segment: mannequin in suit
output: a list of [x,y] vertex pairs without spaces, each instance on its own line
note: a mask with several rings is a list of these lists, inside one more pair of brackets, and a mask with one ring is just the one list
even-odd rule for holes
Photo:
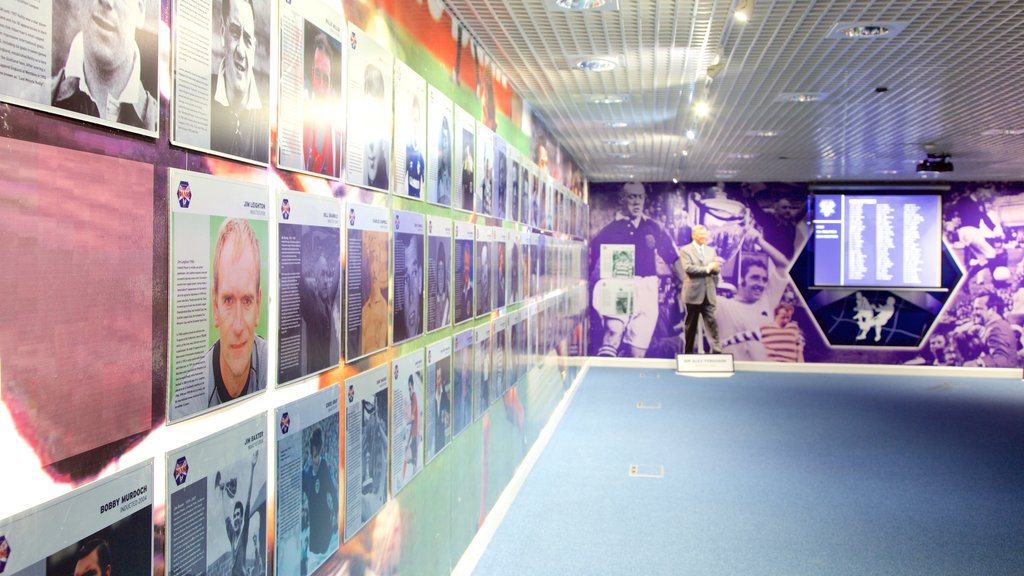
[[706,226],[698,225],[692,229],[692,241],[680,250],[685,276],[683,287],[683,300],[686,309],[685,324],[685,354],[693,353],[697,328],[698,318],[703,318],[706,335],[710,343],[712,353],[721,353],[721,346],[718,335],[718,328],[715,316],[716,304],[716,289],[720,276],[720,267],[715,250],[707,244],[709,234]]

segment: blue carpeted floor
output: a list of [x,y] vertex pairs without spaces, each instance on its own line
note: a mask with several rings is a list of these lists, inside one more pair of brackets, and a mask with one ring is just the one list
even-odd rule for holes
[[[728,379],[682,379],[669,370],[591,369],[560,425],[478,565],[477,575],[556,575],[569,574],[684,575],[1024,575],[1024,382],[1000,380],[742,373]],[[665,479],[630,478],[629,465],[664,466]],[[637,401],[663,404],[660,410],[637,410]]]

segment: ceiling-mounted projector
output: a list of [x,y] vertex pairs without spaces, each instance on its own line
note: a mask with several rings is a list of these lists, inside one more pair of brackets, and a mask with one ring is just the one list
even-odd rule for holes
[[949,160],[950,154],[940,154],[928,153],[926,159],[918,163],[916,167],[916,172],[929,172],[934,173],[951,172],[955,169],[953,165]]

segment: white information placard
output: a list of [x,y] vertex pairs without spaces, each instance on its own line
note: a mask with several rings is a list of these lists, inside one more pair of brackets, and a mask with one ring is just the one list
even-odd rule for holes
[[476,393],[474,405],[474,421],[479,419],[488,408],[493,400],[491,384],[491,323],[489,322],[476,327],[474,335],[475,341],[475,356],[476,364],[474,382]]
[[348,378],[344,383],[345,429],[344,461],[345,465],[345,503],[344,540],[348,541],[385,505],[388,493],[388,448],[389,442],[388,419],[389,404],[388,385],[388,363]]
[[267,497],[268,467],[266,413],[261,413],[251,418],[166,454],[167,516],[167,574],[211,574],[266,573]]
[[393,329],[392,344],[398,344],[418,337],[424,333],[424,261],[426,256],[424,248],[425,232],[425,219],[422,213],[393,210],[393,284],[394,288],[393,309]]
[[474,362],[475,333],[473,329],[468,329],[453,335],[453,362],[452,371],[453,389],[452,405],[453,435],[457,437],[473,420],[473,384],[475,367]]
[[266,166],[269,158],[270,50],[272,22],[271,1],[264,0],[237,3],[194,0],[173,0],[172,76],[173,80],[171,142],[177,145]]
[[426,156],[427,126],[426,118],[427,100],[427,82],[405,63],[395,58],[394,81],[395,100],[394,149],[394,185],[392,189],[395,195],[420,200],[424,199],[427,186],[426,171]]
[[391,429],[393,433],[391,448],[391,481],[392,493],[396,495],[422,470],[424,463],[424,416],[426,393],[424,382],[424,349],[419,349],[392,362],[391,411]]
[[275,573],[313,574],[339,547],[340,481],[340,384],[335,384],[296,401],[279,407],[275,410],[276,482]]
[[439,89],[431,85],[428,89],[428,104],[427,109],[429,142],[427,154],[428,162],[428,174],[426,190],[427,202],[443,206],[452,206],[453,169],[460,166],[453,163],[454,123],[454,109],[452,100]]
[[346,289],[345,301],[346,333],[346,362],[351,362],[386,348],[388,336],[389,238],[389,212],[387,208],[354,203],[348,203],[344,210],[346,221]]
[[474,265],[475,259],[474,250],[475,227],[473,223],[456,221],[454,229],[454,281],[453,285],[454,303],[454,321],[456,325],[474,317]]
[[453,209],[471,213],[474,209],[474,197],[475,183],[474,176],[476,168],[476,120],[471,114],[459,106],[455,106],[455,125],[454,176]]
[[280,62],[278,84],[277,162],[281,168],[337,179],[341,171],[341,137],[344,121],[342,102],[344,65],[342,43],[345,36],[345,21],[343,15],[330,4],[321,0],[290,0],[279,5],[279,50]]
[[267,337],[268,315],[268,187],[170,168],[168,177],[170,210],[170,342],[168,418],[172,423],[243,399],[266,389],[269,366]]
[[476,122],[476,157],[477,161],[475,174],[474,211],[478,214],[493,215],[494,201],[494,135],[493,131],[484,124]]
[[386,192],[390,189],[393,95],[393,57],[386,49],[375,42],[371,36],[350,23],[348,49],[346,156],[346,181],[351,184]]
[[451,370],[452,340],[447,337],[427,347],[427,379],[426,386],[427,396],[425,412],[426,422],[427,462],[431,460],[448,445],[452,437],[452,405]]
[[154,465],[151,459],[75,490],[61,497],[9,518],[0,521],[0,568],[7,574],[22,576],[42,576],[48,574],[87,574],[86,570],[96,568],[96,575],[116,573],[146,575],[152,575],[154,478]]
[[339,365],[341,356],[342,324],[340,244],[341,238],[341,204],[337,199],[287,191],[279,191],[276,196],[278,235],[278,385],[286,384]]
[[427,270],[426,274],[427,286],[427,331],[432,332],[450,326],[452,322],[452,301],[451,297],[452,275],[452,263],[453,223],[451,219],[441,217],[429,216],[427,220]]
[[494,245],[494,228],[484,225],[476,225],[475,260],[476,279],[475,284],[475,317],[489,314],[492,309],[493,295],[492,278],[494,271]]

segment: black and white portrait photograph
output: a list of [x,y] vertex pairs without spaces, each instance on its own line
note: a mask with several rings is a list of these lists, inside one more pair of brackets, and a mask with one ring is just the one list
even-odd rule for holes
[[422,214],[402,211],[394,211],[394,229],[393,254],[394,270],[393,343],[400,343],[420,336],[424,330],[424,233],[424,218]]
[[269,155],[270,2],[266,0],[223,0],[213,3],[212,52],[210,119],[210,149],[229,156],[267,164]]
[[427,290],[427,331],[431,332],[451,325],[451,313],[452,307],[451,294],[452,228],[450,219],[430,217],[428,221]]
[[158,67],[158,30],[160,19],[160,3],[152,0],[131,0],[112,2],[100,0],[54,0],[52,7],[51,66],[49,78],[27,91],[24,79],[0,73],[0,93],[26,100],[32,105],[81,119],[156,137],[159,118]]

